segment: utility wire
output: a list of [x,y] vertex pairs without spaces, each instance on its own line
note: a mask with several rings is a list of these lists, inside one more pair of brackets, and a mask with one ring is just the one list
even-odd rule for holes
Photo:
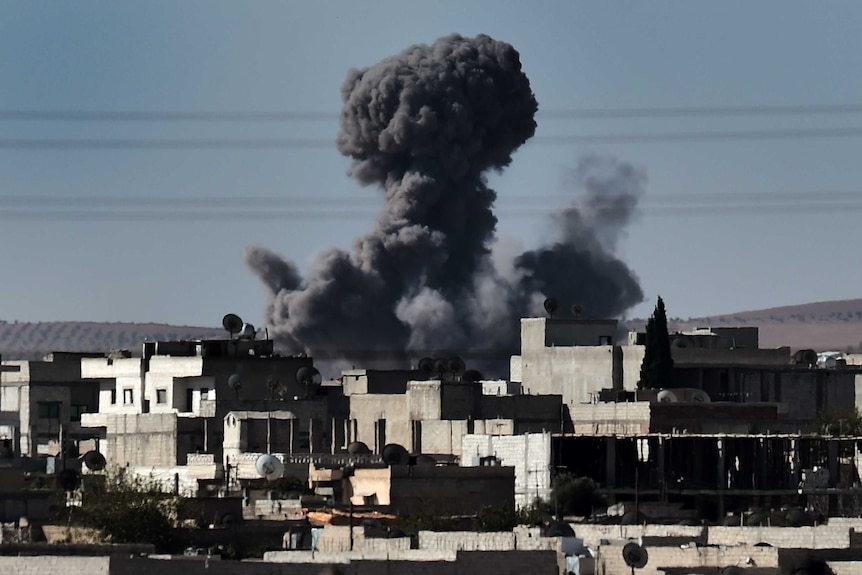
[[[138,196],[77,195],[0,195],[0,207],[43,207],[73,210],[100,208],[136,208],[143,207],[229,209],[260,207],[319,208],[365,207],[374,208],[384,205],[383,194],[343,194],[327,196],[315,195],[293,195],[285,193],[280,195],[226,196],[186,196],[180,195]],[[671,204],[675,207],[694,204],[701,205],[730,204],[811,203],[820,204],[839,201],[862,201],[862,190],[820,190],[800,191],[723,192],[705,194],[689,193],[646,193],[640,200],[641,207],[657,204]],[[561,207],[577,203],[578,193],[538,194],[499,195],[496,202],[497,209],[517,204],[523,204],[529,208],[536,208],[542,205]]]
[[[149,139],[145,138],[95,139],[0,139],[0,150],[27,150],[31,151],[54,150],[79,151],[95,150],[108,151],[133,150],[249,150],[272,149],[335,149],[335,140],[327,138],[272,138],[238,139],[233,138],[215,139],[200,138],[190,139]],[[862,136],[862,127],[845,128],[779,129],[724,131],[705,131],[642,133],[542,136],[531,139],[528,144],[551,146],[586,144],[685,142],[703,142],[753,140],[789,140],[831,138],[853,138]]]
[[[8,222],[42,221],[47,222],[197,222],[279,221],[296,220],[310,221],[321,220],[355,220],[364,216],[372,218],[376,215],[374,211],[362,212],[341,209],[327,210],[275,209],[235,210],[228,211],[200,210],[179,211],[173,210],[92,210],[82,211],[55,209],[22,210],[18,209],[0,209],[0,220]],[[757,217],[800,214],[809,215],[826,215],[862,212],[862,202],[821,205],[773,205],[689,206],[665,206],[654,208],[639,208],[635,215],[663,216],[698,215],[757,216]],[[560,210],[551,208],[513,209],[497,208],[495,214],[508,218],[551,217]]]
[[[0,121],[57,121],[80,122],[304,122],[332,121],[338,119],[338,114],[320,111],[212,111],[208,112],[190,111],[98,110],[41,110],[8,109],[0,111]],[[832,115],[862,114],[862,105],[852,104],[827,104],[823,105],[757,105],[721,106],[604,108],[564,109],[539,110],[537,116],[552,119],[606,119],[639,118],[706,117]]]

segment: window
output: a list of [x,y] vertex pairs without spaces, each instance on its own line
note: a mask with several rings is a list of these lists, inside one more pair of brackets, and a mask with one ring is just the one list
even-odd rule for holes
[[60,402],[38,402],[38,418],[43,419],[59,419],[60,409]]
[[377,420],[375,427],[375,450],[377,453],[381,453],[383,448],[386,444],[386,419],[382,418]]
[[157,404],[166,404],[167,402],[167,390],[165,389],[158,389],[157,388],[156,393]]
[[70,413],[70,421],[81,421],[81,414],[90,412],[89,407],[85,404],[76,404],[71,406]]
[[201,400],[207,400],[209,397],[209,389],[207,388],[201,388],[200,392],[200,396]]
[[126,406],[134,403],[134,396],[133,389],[123,389],[123,402]]
[[110,392],[110,404],[112,405],[116,405],[117,401],[117,393],[116,389],[111,389]]

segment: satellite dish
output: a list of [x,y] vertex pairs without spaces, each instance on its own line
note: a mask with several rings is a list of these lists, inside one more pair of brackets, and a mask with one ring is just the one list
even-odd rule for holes
[[431,466],[437,464],[437,460],[433,456],[425,454],[421,454],[416,457],[416,465],[427,465]]
[[254,340],[256,335],[256,330],[254,326],[249,323],[243,324],[238,336],[239,339],[248,340]]
[[462,375],[461,380],[462,382],[471,383],[476,383],[482,380],[482,374],[476,370],[471,369],[465,371]]
[[583,306],[577,303],[571,306],[571,312],[574,317],[580,317],[580,316],[583,312]]
[[544,300],[543,305],[545,310],[549,316],[553,316],[557,312],[559,308],[559,303],[557,299],[549,297]]
[[100,471],[104,469],[106,465],[106,460],[103,454],[95,450],[92,450],[85,453],[82,457],[83,464],[91,471]]
[[433,375],[435,362],[433,358],[429,357],[425,357],[420,359],[417,366],[417,370],[422,374],[427,377]]
[[727,566],[720,570],[720,575],[742,575],[742,570],[735,566]]
[[544,535],[546,537],[575,537],[575,532],[569,524],[563,521],[551,521],[545,530]]
[[409,454],[403,446],[394,443],[392,444],[388,444],[384,446],[381,452],[382,458],[384,463],[389,466],[394,465],[408,465],[410,459]]
[[410,537],[407,533],[400,529],[394,529],[388,533],[388,538],[391,539]]
[[672,347],[680,349],[683,348],[687,348],[692,347],[692,342],[688,337],[684,336],[675,337],[671,343]]
[[457,375],[464,373],[466,366],[464,360],[459,357],[453,357],[448,360],[448,364],[447,366],[449,371]]
[[648,554],[646,550],[635,542],[630,542],[623,546],[622,553],[623,558],[626,564],[633,569],[638,568],[639,569],[645,567],[648,561]]
[[307,398],[312,397],[320,386],[322,381],[322,377],[320,373],[316,368],[309,366],[303,366],[298,369],[295,376],[297,383],[304,389],[304,397]]
[[349,455],[363,455],[370,454],[371,452],[367,445],[364,442],[358,441],[350,443],[347,447],[347,451]]
[[79,481],[79,475],[77,471],[73,469],[65,469],[60,471],[57,477],[57,482],[64,491],[72,491],[77,488]]
[[448,372],[448,361],[444,358],[437,358],[434,362],[434,371],[438,374],[442,374]]
[[814,350],[810,349],[803,349],[797,351],[794,355],[794,359],[795,363],[805,365],[815,365],[817,362],[817,354]]
[[768,522],[766,517],[763,513],[755,512],[749,515],[745,518],[745,522],[746,526],[766,526]]
[[276,479],[282,476],[284,472],[284,464],[276,457],[270,454],[265,454],[256,459],[255,468],[258,474],[268,480]]
[[232,335],[240,332],[243,326],[243,322],[241,318],[237,315],[232,313],[227,313],[223,318],[222,324],[225,329]]
[[669,390],[661,390],[657,395],[657,401],[660,403],[675,403],[679,401],[679,400],[675,393]]
[[237,514],[228,512],[222,515],[219,522],[221,526],[226,527],[234,527],[240,523],[241,519]]
[[691,401],[697,403],[707,403],[711,402],[711,398],[704,390],[697,389],[691,392]]

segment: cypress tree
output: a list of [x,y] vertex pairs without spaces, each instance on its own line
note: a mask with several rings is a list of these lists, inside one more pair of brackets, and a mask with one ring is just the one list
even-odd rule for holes
[[641,368],[640,379],[637,386],[641,389],[648,389],[669,388],[673,387],[672,375],[673,371],[673,359],[671,355],[670,340],[667,325],[667,319],[665,307],[662,298],[658,297],[657,304],[652,316],[648,320],[646,328],[645,353]]

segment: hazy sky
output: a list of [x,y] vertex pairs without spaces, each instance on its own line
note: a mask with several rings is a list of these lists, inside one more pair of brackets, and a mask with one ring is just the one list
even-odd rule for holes
[[[580,156],[604,153],[645,168],[650,182],[638,216],[620,245],[620,254],[640,277],[647,299],[630,314],[645,317],[661,293],[671,316],[686,317],[859,296],[862,273],[857,258],[862,197],[862,2],[761,2],[389,1],[269,2],[177,1],[99,2],[3,2],[0,11],[0,319],[126,321],[216,325],[228,310],[259,324],[266,301],[264,289],[242,260],[243,248],[254,243],[284,254],[306,270],[322,248],[345,247],[368,229],[382,201],[379,190],[362,187],[346,175],[350,162],[336,151],[341,83],[350,68],[368,66],[415,43],[430,43],[442,35],[485,33],[516,46],[540,106],[537,136],[516,153],[511,167],[489,179],[498,193],[499,240],[530,249],[545,238],[547,217],[574,195],[569,174]],[[588,110],[623,110],[622,117],[564,117]],[[147,119],[110,121],[114,112],[149,112]],[[709,108],[704,113],[666,114],[655,110]],[[204,118],[163,115],[173,113],[213,114]],[[59,112],[53,118],[23,112]],[[745,114],[719,113],[731,106]],[[236,140],[257,144],[237,148]]]

